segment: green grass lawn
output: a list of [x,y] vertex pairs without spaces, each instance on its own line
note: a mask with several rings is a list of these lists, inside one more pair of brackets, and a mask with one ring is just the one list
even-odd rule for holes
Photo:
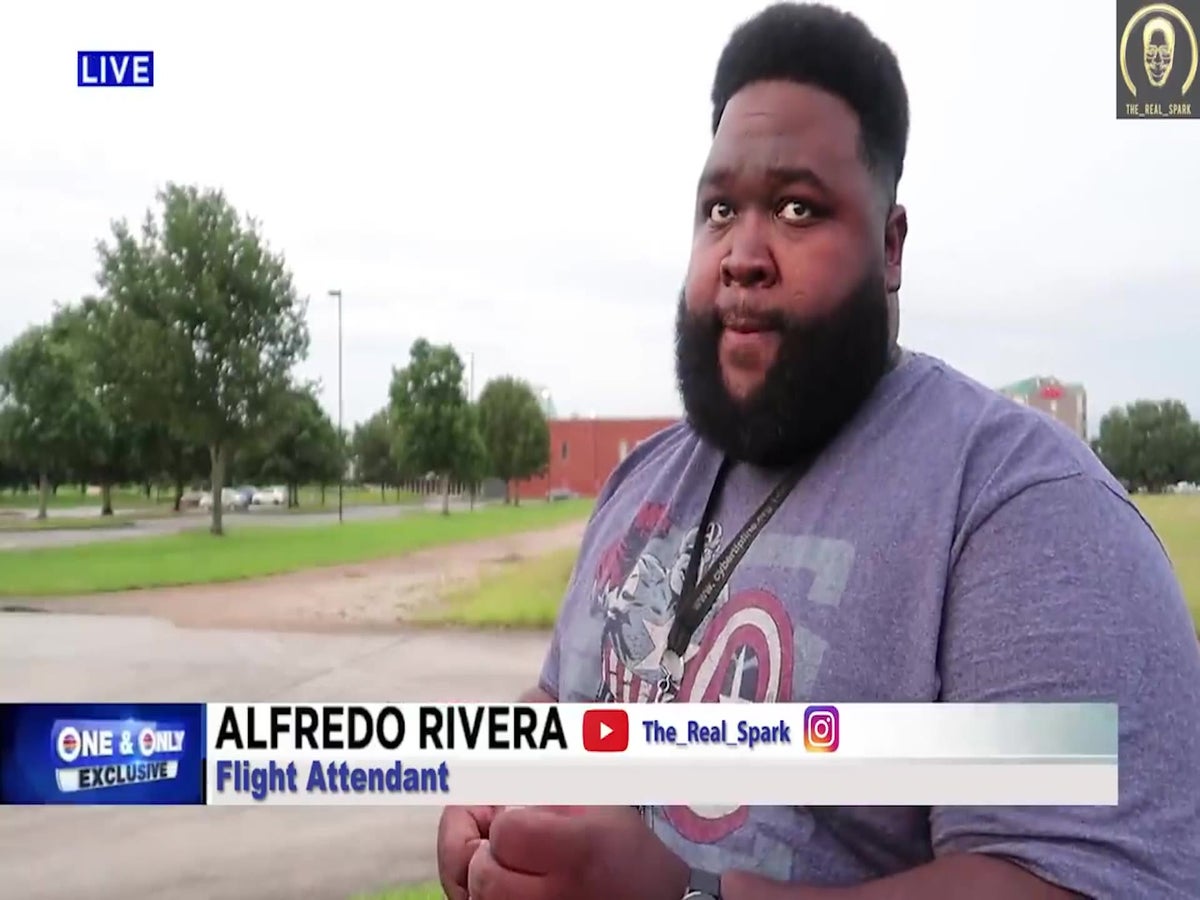
[[31,519],[25,516],[8,515],[0,517],[0,532],[27,531],[86,530],[133,527],[133,521],[127,517],[114,516],[110,517],[88,516],[58,516],[50,515],[44,520]]
[[422,613],[418,620],[428,624],[469,626],[473,627],[548,628],[552,627],[577,555],[576,548],[552,553],[542,557],[509,563],[497,573],[451,593],[438,605]]
[[216,539],[202,529],[168,536],[32,550],[0,551],[0,565],[5,573],[0,581],[0,596],[47,596],[120,590],[134,588],[229,581],[294,571],[318,566],[359,562],[397,555],[432,546],[474,540],[549,527],[584,518],[591,510],[591,500],[522,505],[518,507],[497,506],[443,516],[439,513],[416,513],[402,518],[301,527],[253,526],[230,522],[225,537]]
[[354,896],[351,900],[444,900],[444,895],[439,884],[431,882],[424,884],[392,888],[376,893],[366,893]]
[[[160,499],[153,490],[149,498],[142,491],[135,489],[114,488],[112,492],[112,502],[115,509],[143,509],[165,504],[170,507],[173,497],[165,495]],[[79,492],[78,486],[63,485],[54,493],[49,496],[47,506],[49,511],[66,508],[100,506],[100,496]],[[14,493],[8,490],[0,491],[0,510],[9,509],[31,510],[38,508],[38,493],[35,489],[25,493]]]
[[1200,495],[1178,495],[1144,496],[1135,498],[1140,509],[1153,526],[1166,547],[1192,612],[1193,618],[1200,630]]

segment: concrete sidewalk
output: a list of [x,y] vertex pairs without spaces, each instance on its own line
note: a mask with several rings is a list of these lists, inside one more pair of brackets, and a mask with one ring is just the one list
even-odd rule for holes
[[[181,629],[161,620],[105,616],[0,613],[0,701],[46,701],[469,701],[510,700],[534,683],[547,642],[546,635],[418,632],[378,636],[299,634]],[[179,900],[262,900],[312,898],[345,900],[360,891],[432,877],[436,809],[0,808],[0,881],[5,895],[25,900],[159,898]]]

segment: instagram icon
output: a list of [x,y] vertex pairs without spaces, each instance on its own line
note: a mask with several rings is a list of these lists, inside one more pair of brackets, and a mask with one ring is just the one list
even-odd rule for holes
[[804,742],[806,751],[824,753],[837,751],[839,744],[839,713],[835,706],[810,706],[805,710],[804,721]]

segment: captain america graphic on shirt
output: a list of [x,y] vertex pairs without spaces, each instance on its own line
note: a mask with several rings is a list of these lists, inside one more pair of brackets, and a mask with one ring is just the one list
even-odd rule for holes
[[[682,590],[684,577],[697,544],[697,527],[685,531],[672,521],[666,508],[657,504],[643,504],[626,536],[603,553],[594,579],[592,613],[601,619],[601,680],[596,699],[600,702],[635,703],[658,701],[661,662]],[[782,604],[770,591],[752,586],[733,594],[726,584],[684,653],[684,676],[675,702],[709,702],[730,703],[785,702],[791,699],[793,652],[789,619]],[[730,835],[747,822],[747,807],[667,807],[661,812],[682,837],[696,843],[714,843]],[[723,548],[724,528],[715,521],[707,526],[698,577],[702,577]]]

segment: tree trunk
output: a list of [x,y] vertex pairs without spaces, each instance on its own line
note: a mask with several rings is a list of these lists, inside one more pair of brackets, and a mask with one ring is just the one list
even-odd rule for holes
[[380,485],[381,499],[381,504],[386,503],[386,485],[381,481]]
[[470,504],[469,508],[472,513],[475,507],[476,490],[476,486],[472,483],[470,490]]
[[48,476],[44,472],[39,474],[39,501],[38,510],[36,518],[44,521],[47,517],[47,512],[50,490],[50,485]]
[[320,487],[320,503],[323,508],[326,504],[326,487],[323,482]]
[[450,501],[450,482],[449,475],[442,475],[442,515],[449,515],[450,511],[449,503]]
[[150,481],[145,481],[143,484],[145,498],[149,501],[152,496],[152,485]]
[[80,496],[86,496],[87,488],[87,482],[80,482]]
[[176,475],[174,483],[174,491],[173,510],[180,513],[181,509],[182,498],[184,491],[184,480],[182,476]]
[[112,487],[109,481],[106,479],[101,482],[101,516],[113,516],[112,497]]
[[512,501],[511,498],[513,492],[512,489],[512,483],[510,479],[506,479],[504,483],[505,490],[504,501],[504,505],[510,505]]
[[210,445],[212,513],[210,532],[213,536],[223,536],[223,495],[227,450],[220,444]]

